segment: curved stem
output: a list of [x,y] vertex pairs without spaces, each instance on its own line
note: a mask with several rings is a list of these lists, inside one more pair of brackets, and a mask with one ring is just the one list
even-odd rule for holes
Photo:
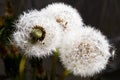
[[23,78],[25,65],[26,59],[26,55],[22,56],[19,67],[19,70],[20,80],[25,80]]
[[54,56],[53,63],[51,71],[51,80],[55,80],[55,79],[56,75],[55,77],[56,73],[56,69],[58,57],[58,54],[59,52],[57,48],[55,52],[54,50]]

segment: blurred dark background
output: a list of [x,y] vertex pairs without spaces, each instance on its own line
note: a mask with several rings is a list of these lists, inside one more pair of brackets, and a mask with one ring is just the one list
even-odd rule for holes
[[[120,80],[120,48],[120,30],[120,0],[0,0],[0,16],[1,16],[7,15],[6,9],[8,9],[4,6],[6,6],[6,1],[10,1],[11,2],[10,4],[11,10],[8,10],[8,12],[15,16],[16,17],[17,17],[24,11],[31,9],[36,9],[41,10],[39,9],[43,8],[49,4],[55,2],[63,2],[72,6],[78,10],[80,14],[83,19],[83,20],[86,25],[90,25],[98,29],[100,29],[103,34],[106,35],[109,40],[112,46],[113,45],[115,47],[116,51],[114,59],[111,59],[109,64],[108,65],[106,70],[101,73],[99,77],[101,77],[102,78],[98,80]],[[77,80],[78,79],[73,79],[75,80]],[[71,80],[73,80],[72,79],[68,79]],[[85,79],[81,79],[84,80],[86,80]],[[1,67],[0,70],[1,72]],[[87,80],[88,78],[86,79]]]

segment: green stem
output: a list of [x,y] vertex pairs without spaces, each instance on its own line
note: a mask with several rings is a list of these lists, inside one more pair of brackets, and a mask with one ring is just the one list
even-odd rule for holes
[[55,80],[55,79],[56,75],[55,77],[56,73],[56,69],[58,57],[58,54],[59,52],[57,48],[55,52],[54,50],[54,57],[52,66],[51,73],[51,80]]
[[22,57],[20,63],[19,68],[20,80],[24,80],[24,71],[26,59],[26,55],[25,55],[23,56]]
[[69,71],[68,70],[64,70],[64,71],[59,80],[64,80],[66,76],[70,75],[69,74]]

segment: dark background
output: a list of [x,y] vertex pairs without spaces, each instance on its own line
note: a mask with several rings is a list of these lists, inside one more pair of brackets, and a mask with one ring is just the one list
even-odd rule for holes
[[[113,59],[111,59],[111,61],[108,65],[107,69],[101,73],[102,77],[102,80],[120,80],[120,48],[120,16],[120,0],[8,0],[12,2],[13,6],[14,14],[16,17],[24,11],[31,9],[36,9],[41,10],[39,9],[43,8],[49,4],[55,2],[63,2],[72,6],[78,10],[82,17],[84,22],[86,25],[90,25],[97,28],[98,29],[100,29],[103,34],[107,36],[107,37],[110,41],[111,45],[115,46],[116,52],[115,58]],[[0,16],[3,16],[5,11],[5,0],[0,0]]]

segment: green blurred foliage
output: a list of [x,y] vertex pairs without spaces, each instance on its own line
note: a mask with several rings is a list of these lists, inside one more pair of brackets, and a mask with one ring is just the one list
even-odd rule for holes
[[4,44],[5,45],[9,45],[10,43],[10,37],[11,37],[13,32],[15,28],[13,27],[14,23],[13,25],[14,19],[13,17],[6,16],[4,17],[3,18],[4,21],[2,22],[4,22],[2,26],[0,28],[0,43]]

